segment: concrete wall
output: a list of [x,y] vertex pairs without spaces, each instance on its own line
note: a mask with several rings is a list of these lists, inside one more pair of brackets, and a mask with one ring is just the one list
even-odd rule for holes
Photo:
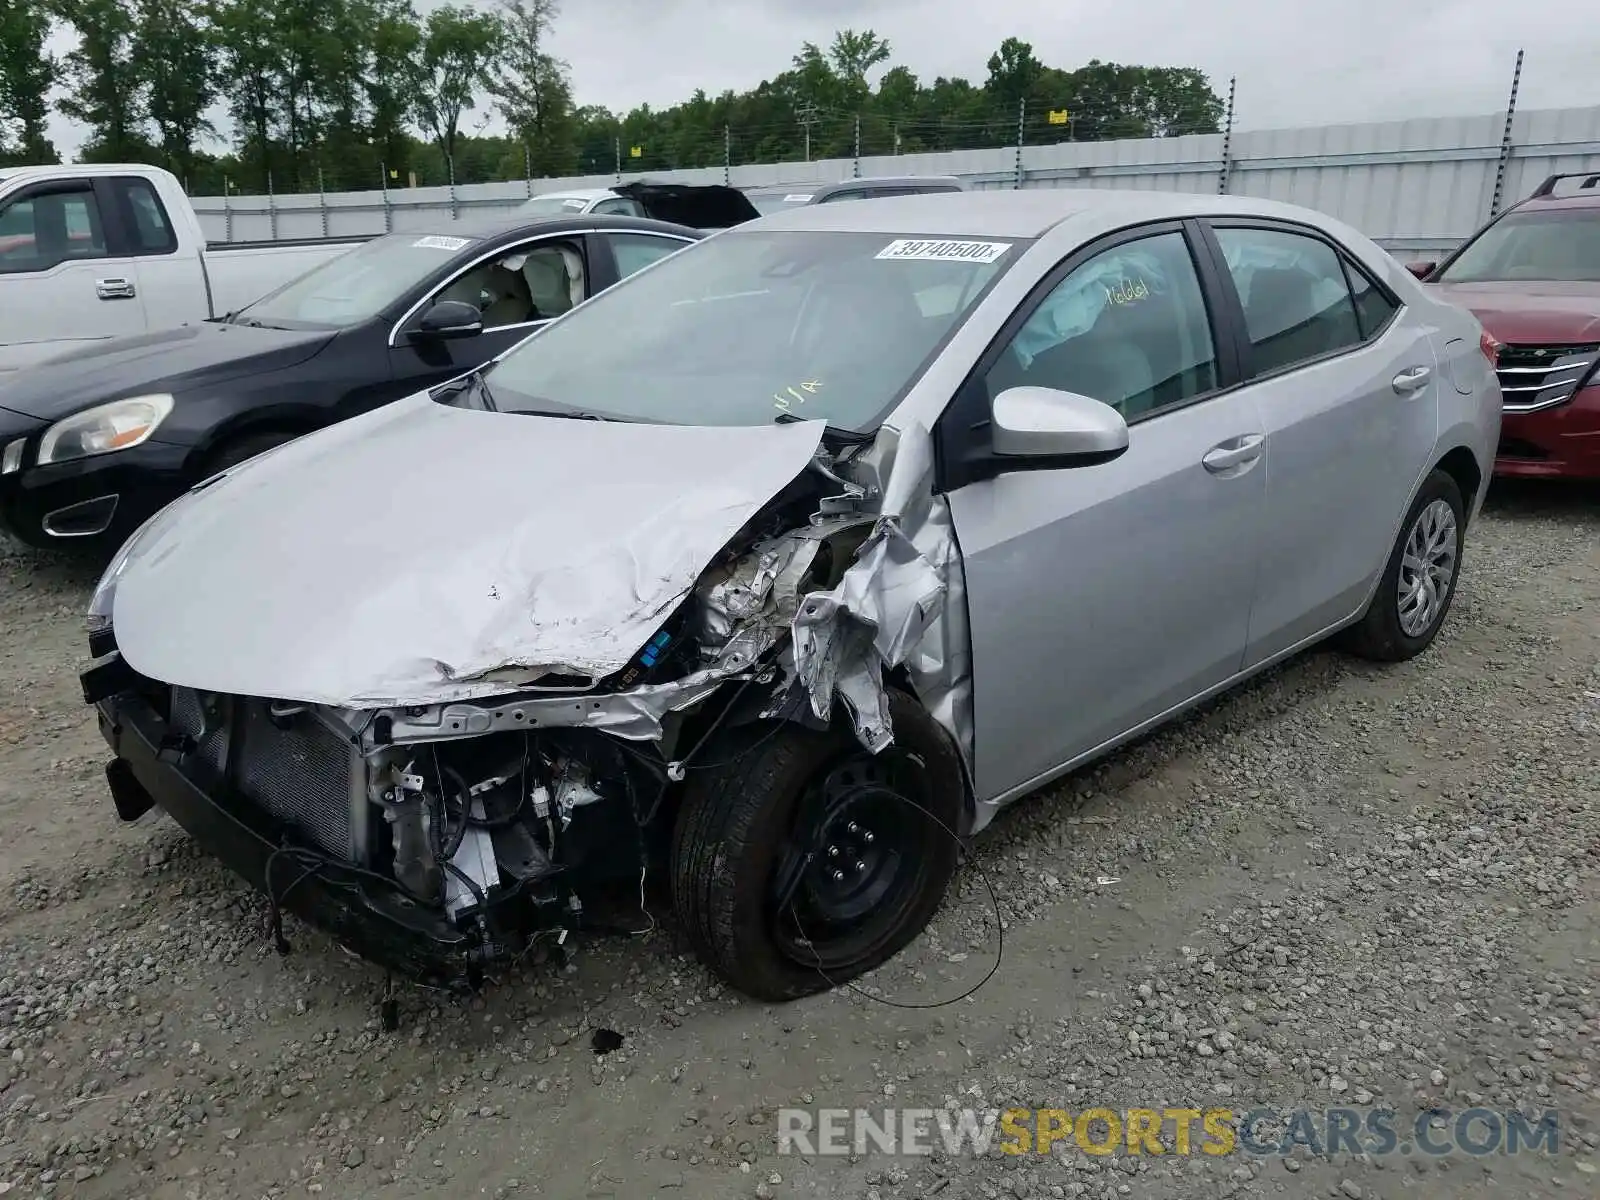
[[[978,188],[1042,187],[1130,188],[1229,193],[1277,199],[1324,211],[1353,225],[1406,259],[1434,258],[1454,247],[1488,218],[1500,169],[1504,114],[1234,133],[1224,171],[1223,135],[1076,143],[924,154],[651,172],[650,179],[742,185],[795,184],[894,174],[959,175]],[[366,234],[432,228],[443,218],[509,211],[531,194],[580,187],[602,187],[637,177],[625,174],[381,191],[277,196],[196,197],[193,202],[209,238],[220,242]],[[1600,169],[1600,107],[1523,112],[1514,119],[1511,154],[1503,164],[1501,209],[1528,194],[1550,172]]]

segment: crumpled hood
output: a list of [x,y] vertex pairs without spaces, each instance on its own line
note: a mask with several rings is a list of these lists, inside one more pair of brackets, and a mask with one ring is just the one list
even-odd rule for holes
[[209,322],[77,345],[62,355],[5,376],[0,385],[0,407],[53,422],[98,403],[153,392],[177,393],[220,384],[244,375],[283,369],[305,361],[335,337],[332,331],[289,331]]
[[626,665],[740,528],[806,467],[821,442],[823,422],[739,428],[661,426],[525,416],[440,406],[424,393],[285,445],[191,491],[141,533],[116,571],[112,616],[118,646],[130,666],[149,677],[202,690],[352,707],[437,703],[514,691],[546,672],[603,677]]
[[1559,344],[1600,342],[1600,284],[1573,282],[1486,282],[1482,283],[1445,283],[1424,285],[1440,299],[1472,312],[1493,337],[1505,344]]

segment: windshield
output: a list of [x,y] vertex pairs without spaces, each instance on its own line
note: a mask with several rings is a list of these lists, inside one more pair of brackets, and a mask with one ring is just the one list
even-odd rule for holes
[[503,411],[578,413],[613,419],[691,425],[759,425],[786,418],[824,419],[837,429],[860,432],[873,430],[951,331],[968,315],[983,292],[1020,253],[1013,241],[913,238],[851,232],[751,231],[721,234],[660,261],[537,333],[494,366],[486,375],[494,406]]
[[523,214],[544,216],[581,213],[588,207],[591,200],[579,197],[543,196],[529,199],[519,207],[518,211]]
[[802,191],[790,193],[777,193],[762,195],[747,195],[752,205],[762,216],[810,203],[813,195]]
[[328,260],[233,315],[234,322],[286,329],[340,329],[354,326],[382,312],[406,292],[452,261],[458,252],[481,239],[456,236],[411,234],[386,235]]
[[1600,207],[1539,212],[1512,212],[1488,228],[1441,271],[1435,282],[1460,283],[1496,281],[1523,281],[1600,282]]

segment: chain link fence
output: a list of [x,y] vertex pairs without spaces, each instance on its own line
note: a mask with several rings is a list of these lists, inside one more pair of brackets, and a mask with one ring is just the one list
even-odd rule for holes
[[1600,168],[1600,108],[1517,112],[1521,55],[1503,108],[1480,115],[1292,129],[1238,129],[1235,88],[1230,80],[1220,120],[1204,119],[1191,128],[1168,122],[1153,137],[1150,118],[1081,113],[1020,103],[1010,115],[989,108],[934,121],[805,109],[792,121],[763,126],[665,129],[646,139],[626,128],[586,128],[576,153],[578,172],[558,175],[540,168],[545,157],[537,147],[508,139],[472,137],[447,154],[412,144],[410,161],[396,163],[369,145],[359,154],[318,146],[317,161],[283,182],[269,169],[266,190],[246,194],[229,179],[224,194],[196,196],[193,201],[210,239],[230,242],[369,235],[434,228],[442,221],[513,210],[541,192],[604,188],[639,179],[752,187],[826,182],[889,175],[956,175],[973,188],[1112,187],[1253,195],[1305,205],[1343,219],[1403,257],[1437,257],[1552,172]]

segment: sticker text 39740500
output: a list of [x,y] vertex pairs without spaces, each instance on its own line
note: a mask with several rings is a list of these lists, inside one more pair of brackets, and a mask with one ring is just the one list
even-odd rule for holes
[[876,254],[874,258],[882,260],[967,262],[986,264],[996,262],[1010,247],[1012,243],[965,240],[934,239],[896,239]]

